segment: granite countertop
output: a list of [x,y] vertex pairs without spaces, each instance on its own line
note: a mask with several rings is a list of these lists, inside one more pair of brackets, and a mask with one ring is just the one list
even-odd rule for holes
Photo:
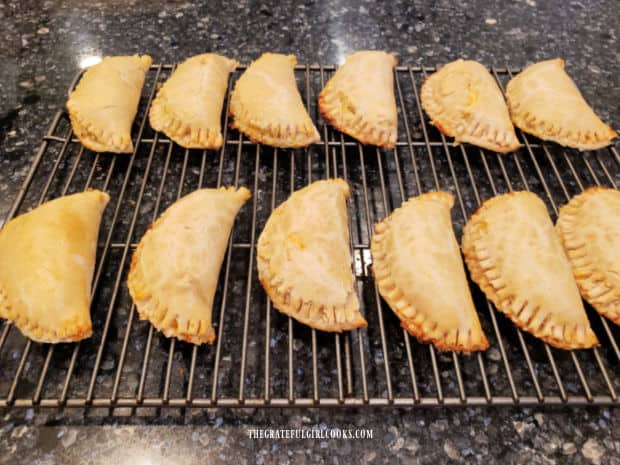
[[[521,0],[508,3],[496,0],[383,2],[339,0],[205,2],[204,6],[182,1],[111,0],[99,2],[10,0],[0,3],[0,57],[0,219],[5,216],[53,115],[64,103],[66,89],[82,63],[93,55],[149,53],[156,62],[171,63],[208,49],[248,62],[266,50],[295,53],[300,63],[339,63],[348,52],[366,48],[385,49],[397,53],[400,64],[438,65],[459,57],[475,59],[489,65],[521,67],[536,60],[558,56],[565,58],[569,71],[599,115],[617,129],[620,125],[620,58],[616,1]],[[609,408],[498,408],[333,410],[267,409],[162,411],[148,416],[112,417],[104,412],[86,416],[83,410],[0,410],[0,463],[52,464],[103,463],[270,463],[475,463],[556,464],[567,463],[620,464],[620,418],[617,409]],[[353,440],[249,439],[248,427],[372,428],[373,439]]]

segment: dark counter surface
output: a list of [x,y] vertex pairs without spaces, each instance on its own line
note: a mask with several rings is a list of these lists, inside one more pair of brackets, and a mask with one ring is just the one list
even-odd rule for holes
[[[463,1],[360,2],[345,0],[318,1],[214,2],[199,6],[186,2],[137,1],[77,2],[78,1],[7,1],[0,4],[0,218],[4,218],[54,113],[64,104],[67,88],[81,65],[94,55],[149,53],[155,62],[172,63],[202,51],[216,51],[246,63],[266,50],[295,53],[300,63],[339,64],[344,55],[361,48],[385,49],[396,53],[401,64],[436,66],[459,57],[478,60],[487,65],[521,67],[538,60],[560,56],[567,61],[567,69],[598,114],[615,128],[620,128],[620,56],[617,1],[495,1],[491,0]],[[566,408],[526,409],[496,408],[334,410],[264,410],[161,412],[140,417],[109,417],[104,411],[86,414],[81,410],[15,410],[0,412],[0,463],[116,463],[268,463],[497,463],[550,464],[573,463],[620,464],[620,420],[617,408]],[[373,429],[373,440],[249,440],[248,425],[260,427],[357,427]]]

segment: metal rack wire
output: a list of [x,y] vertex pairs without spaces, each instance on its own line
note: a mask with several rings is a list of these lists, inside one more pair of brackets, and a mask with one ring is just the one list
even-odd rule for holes
[[[91,187],[107,190],[112,197],[103,219],[93,286],[93,337],[78,344],[45,345],[29,341],[5,321],[0,328],[0,407],[132,407],[393,406],[580,404],[619,404],[620,360],[619,329],[588,308],[588,314],[602,345],[592,350],[571,352],[554,349],[517,329],[487,301],[474,284],[471,289],[492,349],[469,356],[441,353],[409,336],[380,298],[370,274],[369,239],[375,224],[410,196],[436,189],[451,191],[458,200],[452,215],[458,238],[465,221],[485,199],[502,192],[526,188],[541,195],[555,220],[559,205],[592,184],[616,187],[620,180],[620,158],[616,147],[582,154],[518,134],[525,147],[515,154],[501,155],[465,145],[455,146],[427,123],[418,97],[420,83],[433,68],[399,66],[395,71],[395,88],[399,111],[399,138],[394,151],[362,146],[324,124],[318,116],[315,99],[335,67],[318,65],[296,66],[298,83],[312,116],[318,121],[323,140],[304,150],[280,150],[256,145],[228,127],[228,115],[223,120],[225,143],[220,151],[185,150],[147,125],[148,109],[158,86],[175,67],[171,65],[153,65],[148,75],[134,130],[134,152],[131,156],[98,154],[85,150],[73,135],[65,111],[57,112],[11,209],[7,219],[52,198]],[[139,322],[125,285],[130,255],[148,226],[172,201],[197,188],[244,184],[255,194],[237,217],[220,277],[213,318],[218,333],[215,345],[198,347],[161,336],[146,322]],[[343,334],[331,334],[314,331],[273,310],[258,281],[254,262],[256,240],[271,211],[292,192],[317,179],[338,176],[348,180],[352,194],[348,203],[356,283],[368,328]],[[501,87],[517,70],[490,68]]]

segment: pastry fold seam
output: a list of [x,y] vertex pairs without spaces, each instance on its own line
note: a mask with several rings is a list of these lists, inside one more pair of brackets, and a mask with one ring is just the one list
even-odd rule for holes
[[[438,321],[432,322],[408,299],[403,290],[399,288],[392,276],[393,271],[390,263],[392,258],[389,253],[388,249],[391,238],[389,234],[392,227],[393,215],[417,198],[412,198],[405,202],[381,222],[375,224],[375,232],[371,241],[371,250],[373,262],[372,271],[380,293],[401,321],[401,326],[423,343],[432,343],[437,349],[445,351],[455,351],[468,354],[472,352],[486,350],[490,344],[481,330],[474,333],[474,328],[468,328],[466,334],[459,328],[444,330],[440,329]],[[444,192],[432,192],[423,195],[425,199],[452,207],[453,198]]]
[[197,344],[207,343],[212,344],[215,340],[215,332],[211,322],[205,319],[187,319],[186,324],[182,325],[178,314],[174,313],[156,298],[156,293],[151,290],[150,286],[146,285],[139,268],[137,264],[140,259],[140,254],[142,246],[142,241],[137,248],[131,263],[128,282],[132,297],[139,308],[139,316],[141,321],[148,320],[157,329],[167,337],[175,337],[190,343]]
[[87,120],[81,116],[80,112],[74,109],[72,104],[68,103],[69,115],[73,126],[73,130],[80,141],[87,149],[99,152],[106,151],[116,153],[129,153],[133,151],[134,147],[129,133],[121,134],[114,134],[105,130],[95,128],[93,124],[89,124]]
[[555,325],[550,321],[551,313],[543,314],[539,306],[526,300],[520,300],[503,278],[501,269],[497,267],[489,250],[485,245],[485,238],[480,229],[485,229],[485,222],[479,218],[489,204],[485,203],[474,214],[466,225],[464,230],[462,248],[472,278],[498,310],[505,314],[520,328],[558,348],[571,349],[589,348],[598,345],[598,340],[589,325]]
[[454,138],[456,144],[464,142],[501,153],[513,152],[522,146],[516,137],[505,98],[495,80],[484,66],[475,61],[459,59],[445,65],[424,80],[420,92],[420,100],[433,125],[443,134]]
[[[73,321],[65,322],[65,327],[62,331],[55,329],[45,327],[32,321],[28,318],[15,312],[10,303],[6,292],[0,282],[0,318],[4,318],[13,323],[27,337],[35,341],[47,343],[47,342],[60,343],[75,342],[92,336],[92,325],[88,322],[78,321],[83,319],[74,316]],[[71,328],[70,331],[65,328],[67,327]]]
[[544,140],[552,141],[564,146],[575,148],[582,151],[599,149],[608,146],[617,135],[615,131],[601,120],[586,101],[574,82],[565,70],[564,59],[556,58],[532,64],[511,79],[506,88],[506,98],[513,123],[525,132]]
[[231,117],[230,127],[238,130],[247,136],[251,141],[276,147],[289,148],[302,148],[320,140],[320,136],[304,104],[296,82],[294,71],[296,60],[295,55],[285,55],[274,53],[264,53],[250,64],[237,81],[231,95],[228,110]]
[[[222,239],[229,236],[239,210],[252,195],[246,187],[231,187],[212,189],[199,189],[179,199],[167,208],[149,228],[141,239],[132,257],[127,283],[131,297],[136,306],[141,320],[149,320],[153,326],[167,337],[174,337],[194,344],[213,343],[216,337],[213,325],[213,298],[216,292],[221,264],[228,241]],[[226,209],[224,216],[218,216],[214,208]],[[163,256],[169,265],[159,268]],[[194,241],[202,239],[208,242],[194,245]],[[207,251],[205,244],[211,245],[212,249]],[[180,252],[178,246],[187,253]],[[215,234],[223,235],[215,238]]]
[[394,93],[394,66],[398,63],[394,55],[384,51],[370,50],[362,50],[346,56],[343,64],[339,67],[320,92],[318,100],[320,113],[327,122],[341,132],[349,135],[363,144],[369,144],[385,148],[394,148],[397,140],[398,113]]
[[329,82],[319,96],[319,107],[321,115],[331,125],[340,131],[348,134],[359,141],[363,144],[368,145],[368,144],[386,148],[394,148],[397,138],[397,130],[389,124],[371,121],[362,114],[353,114],[341,111],[341,107],[338,101],[338,93],[332,90],[331,86]]
[[599,313],[608,318],[616,324],[620,326],[620,290],[607,278],[605,273],[597,270],[597,266],[592,260],[586,244],[575,227],[576,217],[587,199],[588,195],[605,189],[597,187],[592,187],[571,199],[569,203],[563,206],[560,211],[560,215],[556,225],[562,243],[571,263],[577,284],[583,296]]
[[[315,203],[319,200],[333,203],[334,210],[323,211],[324,215],[334,214],[330,218],[329,225],[342,232],[340,228],[345,221],[346,209],[345,203],[349,193],[348,184],[340,178],[318,181],[292,194],[290,198],[274,210],[258,240],[257,251],[257,265],[259,279],[276,309],[315,329],[332,332],[339,332],[368,326],[360,311],[353,274],[351,270],[349,243],[344,236],[324,235],[320,232],[310,230],[305,237],[303,230],[308,224],[299,222],[307,218],[297,216],[304,199],[311,203],[304,205],[310,209],[317,208],[307,215],[317,220],[317,212],[325,205]],[[313,274],[330,274],[332,282],[326,283],[327,278],[303,274],[308,266],[314,267]],[[341,280],[337,286],[333,286],[333,279]]]
[[283,279],[270,271],[270,263],[267,250],[273,245],[266,240],[263,244],[266,252],[260,258],[265,261],[265,266],[259,277],[260,281],[273,303],[274,307],[283,313],[294,318],[302,323],[319,330],[331,332],[340,332],[360,328],[367,327],[367,322],[359,313],[356,305],[354,305],[356,297],[354,292],[349,292],[343,305],[318,305],[313,301],[305,300],[298,296],[292,287],[284,285]]

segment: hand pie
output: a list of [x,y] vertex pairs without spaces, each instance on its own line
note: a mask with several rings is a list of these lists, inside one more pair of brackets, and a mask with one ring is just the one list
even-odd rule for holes
[[258,241],[257,250],[257,266],[260,280],[276,309],[315,329],[335,332],[368,326],[359,311],[359,303],[354,287],[354,278],[352,274],[346,201],[349,195],[348,184],[340,179],[318,181],[294,193],[272,213]]
[[599,119],[585,100],[571,78],[564,70],[564,61],[558,58],[533,64],[513,78],[507,85],[506,95],[513,123],[523,131],[545,140],[550,140],[565,146],[583,150],[597,149],[609,145],[616,136],[615,132]]
[[481,328],[469,289],[459,247],[453,232],[450,211],[454,203],[454,196],[444,192],[432,192],[410,199],[383,221],[375,225],[376,234],[372,237],[371,248],[374,275],[380,293],[400,319],[407,331],[423,342],[432,342],[439,350],[451,350],[467,353],[488,348],[488,342]]
[[235,118],[231,126],[239,130],[256,142],[277,147],[304,147],[320,140],[319,134],[305,108],[295,80],[294,69],[297,61],[294,55],[286,55],[271,53],[266,53],[250,64],[237,82],[231,97],[230,113]]
[[236,68],[238,62],[216,54],[208,53],[192,57],[180,64],[160,89],[151,106],[149,114],[150,122],[153,129],[163,132],[179,145],[186,148],[215,149],[220,148],[223,143],[220,120],[222,107],[226,93],[229,74]]
[[506,153],[518,149],[521,145],[517,139],[503,95],[494,79],[484,66],[475,61],[459,59],[444,66],[427,78],[421,87],[421,104],[431,119],[431,123],[443,134],[455,138],[455,142],[465,142],[501,153]]
[[90,337],[92,330],[90,314],[91,284],[95,263],[98,234],[102,213],[109,200],[108,194],[95,190],[61,197],[47,202],[32,210],[9,221],[0,232],[0,316],[14,323],[24,335],[35,341],[49,343],[71,342]]
[[589,348],[598,344],[597,338],[591,329],[567,258],[542,200],[531,192],[514,192],[487,200],[465,225],[462,241],[463,252],[472,278],[480,287],[489,299],[518,326],[555,347],[567,349]]
[[174,337],[194,344],[213,343],[215,339],[215,332],[212,326],[212,307],[220,270],[227,247],[230,233],[237,213],[252,194],[245,188],[236,189],[230,188],[203,189],[192,192],[171,205],[158,219],[142,238],[133,256],[128,279],[129,290],[141,319],[147,319],[167,337]]
[[620,191],[608,188],[594,187],[571,199],[569,203],[561,208],[556,227],[565,250],[572,265],[575,279],[583,297],[601,314],[620,326]]
[[131,127],[136,114],[145,76],[152,63],[151,57],[147,55],[139,56],[127,56],[105,57],[101,62],[87,69],[76,88],[70,95],[66,105],[68,110],[73,130],[80,141],[86,148],[98,152],[132,153],[134,147],[131,138]]
[[363,143],[392,148],[395,146],[397,137],[397,111],[393,88],[393,69],[397,62],[394,56],[382,51],[360,51],[348,56],[344,65],[340,67],[324,87],[319,96],[319,108],[322,115],[333,126]]

